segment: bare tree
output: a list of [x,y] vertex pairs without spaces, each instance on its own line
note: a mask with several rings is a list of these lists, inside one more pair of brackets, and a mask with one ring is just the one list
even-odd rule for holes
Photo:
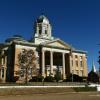
[[31,76],[31,79],[33,74],[36,75],[37,73],[36,62],[37,58],[34,51],[30,49],[30,50],[23,49],[22,52],[21,51],[18,55],[18,59],[19,71],[16,73],[20,74],[18,75],[21,76],[25,77],[25,83],[29,82],[28,81],[28,78],[29,80]]

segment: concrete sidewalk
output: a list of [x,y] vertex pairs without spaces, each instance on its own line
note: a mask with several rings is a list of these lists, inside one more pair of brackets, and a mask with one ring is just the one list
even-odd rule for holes
[[85,85],[80,85],[82,86],[76,85],[77,86],[73,85],[75,86],[0,86],[0,88],[61,88],[74,87],[85,87]]

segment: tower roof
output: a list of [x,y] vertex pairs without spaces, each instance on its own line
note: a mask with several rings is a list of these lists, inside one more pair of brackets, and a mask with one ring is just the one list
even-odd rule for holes
[[49,24],[49,22],[48,18],[44,15],[40,15],[37,20],[38,23],[44,22],[48,22]]
[[18,41],[22,41],[26,42],[26,41],[22,36],[18,35],[14,35],[14,36],[6,39],[5,42],[10,43],[10,42],[15,40]]

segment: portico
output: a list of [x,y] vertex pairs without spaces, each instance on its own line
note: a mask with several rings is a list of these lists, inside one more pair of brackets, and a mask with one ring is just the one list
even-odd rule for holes
[[65,67],[70,67],[70,65],[66,63],[69,63],[69,59],[65,59],[69,56],[69,50],[57,49],[53,48],[43,47],[42,50],[42,76],[46,77],[47,76],[49,75],[54,76],[56,74],[56,70],[59,70],[61,74],[63,79],[66,79],[66,75],[67,71],[68,68]]

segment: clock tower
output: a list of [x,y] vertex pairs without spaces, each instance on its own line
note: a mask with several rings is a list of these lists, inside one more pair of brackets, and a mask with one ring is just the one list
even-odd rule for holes
[[42,42],[49,41],[53,39],[52,35],[51,37],[52,32],[52,28],[50,24],[48,19],[46,19],[48,18],[43,15],[40,15],[42,16],[38,16],[40,17],[36,19],[38,20],[35,21],[35,29],[34,40],[35,44],[40,44]]

